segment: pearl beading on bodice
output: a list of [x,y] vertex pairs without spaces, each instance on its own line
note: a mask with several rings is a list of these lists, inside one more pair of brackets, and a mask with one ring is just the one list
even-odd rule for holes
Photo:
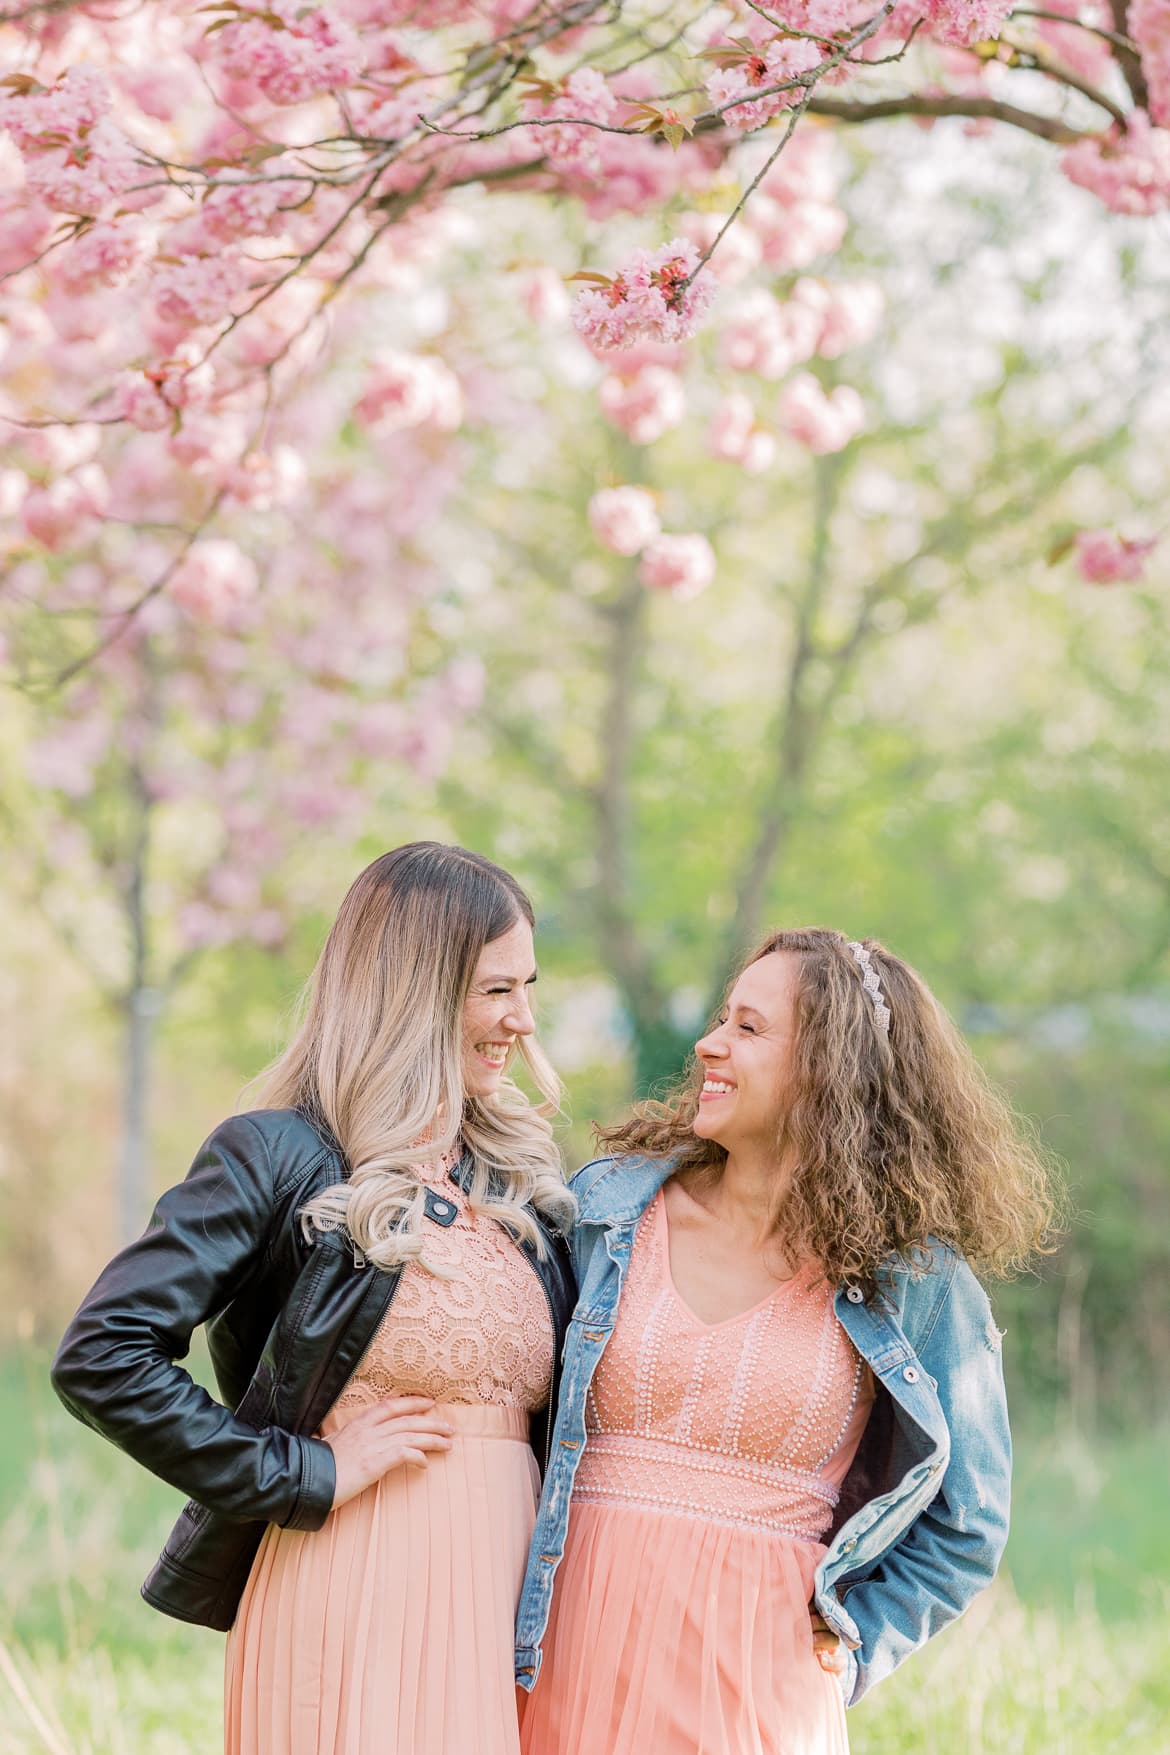
[[867,1369],[835,1317],[832,1288],[810,1268],[801,1271],[757,1306],[725,1322],[704,1325],[686,1306],[672,1284],[664,1197],[660,1193],[639,1224],[617,1322],[590,1388],[586,1411],[587,1440],[573,1491],[581,1501],[627,1505],[818,1540],[827,1532],[838,1495],[832,1464],[862,1420],[873,1391]]

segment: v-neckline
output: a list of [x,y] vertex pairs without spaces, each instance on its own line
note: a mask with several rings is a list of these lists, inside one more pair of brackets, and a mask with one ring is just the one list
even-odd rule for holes
[[739,1313],[714,1322],[705,1322],[692,1308],[679,1291],[674,1279],[670,1257],[670,1226],[663,1186],[655,1197],[657,1212],[651,1216],[656,1230],[663,1279],[674,1302],[692,1325],[704,1332],[713,1333],[748,1320],[766,1308],[780,1293],[793,1286],[801,1276],[799,1271],[788,1279],[776,1283],[772,1290],[752,1306]]

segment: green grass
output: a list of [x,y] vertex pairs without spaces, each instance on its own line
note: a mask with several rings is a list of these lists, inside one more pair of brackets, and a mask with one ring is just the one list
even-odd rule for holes
[[[1170,1612],[1170,1532],[1164,1515],[1167,1433],[1156,1431],[1089,1444],[1068,1434],[1025,1435],[1018,1447],[1015,1523],[1005,1573],[968,1616],[849,1715],[853,1755],[1111,1755],[1125,1748],[1151,1755],[1170,1747],[1170,1681],[1165,1630]],[[223,1638],[170,1621],[145,1607],[136,1594],[179,1504],[178,1495],[140,1472],[59,1410],[45,1382],[43,1359],[0,1364],[0,1520],[5,1608],[0,1628],[0,1755],[214,1755],[219,1748]]]

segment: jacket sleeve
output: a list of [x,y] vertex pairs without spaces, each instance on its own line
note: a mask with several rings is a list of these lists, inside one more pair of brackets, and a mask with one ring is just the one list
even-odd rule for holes
[[994,1577],[1007,1540],[1010,1507],[1011,1447],[999,1336],[985,1292],[966,1263],[959,1260],[950,1290],[929,1335],[918,1343],[919,1363],[935,1382],[950,1437],[950,1454],[938,1494],[871,1575],[848,1589],[844,1603],[860,1634],[849,1703],[854,1706],[868,1689],[891,1673],[901,1661],[963,1612]]
[[51,1367],[52,1386],[68,1410],[135,1460],[209,1510],[240,1520],[260,1520],[298,1529],[319,1528],[332,1504],[336,1475],[329,1445],[272,1427],[258,1428],[224,1408],[175,1362],[186,1358],[193,1330],[225,1307],[262,1258],[273,1212],[273,1182],[265,1140],[255,1124],[239,1116],[223,1124],[202,1147],[186,1179],[161,1197],[143,1236],[123,1250],[103,1271],[68,1327]]

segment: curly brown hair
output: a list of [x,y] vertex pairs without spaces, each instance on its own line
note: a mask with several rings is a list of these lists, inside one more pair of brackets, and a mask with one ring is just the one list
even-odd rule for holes
[[[1048,1252],[1059,1214],[1059,1180],[1054,1162],[981,1069],[952,1022],[916,972],[874,939],[864,941],[891,1014],[888,1035],[881,1028],[844,933],[816,928],[774,932],[743,962],[726,991],[749,964],[779,951],[800,958],[790,1099],[778,1124],[777,1161],[796,1165],[790,1183],[778,1199],[773,1221],[791,1255],[816,1259],[833,1285],[855,1282],[872,1288],[880,1265],[894,1255],[919,1264],[931,1239],[942,1240],[989,1273],[1004,1277],[1022,1269],[1034,1254]],[[692,1185],[718,1182],[728,1153],[692,1131],[705,1070],[697,1059],[662,1101],[642,1103],[624,1124],[595,1131],[607,1151],[670,1157]]]

